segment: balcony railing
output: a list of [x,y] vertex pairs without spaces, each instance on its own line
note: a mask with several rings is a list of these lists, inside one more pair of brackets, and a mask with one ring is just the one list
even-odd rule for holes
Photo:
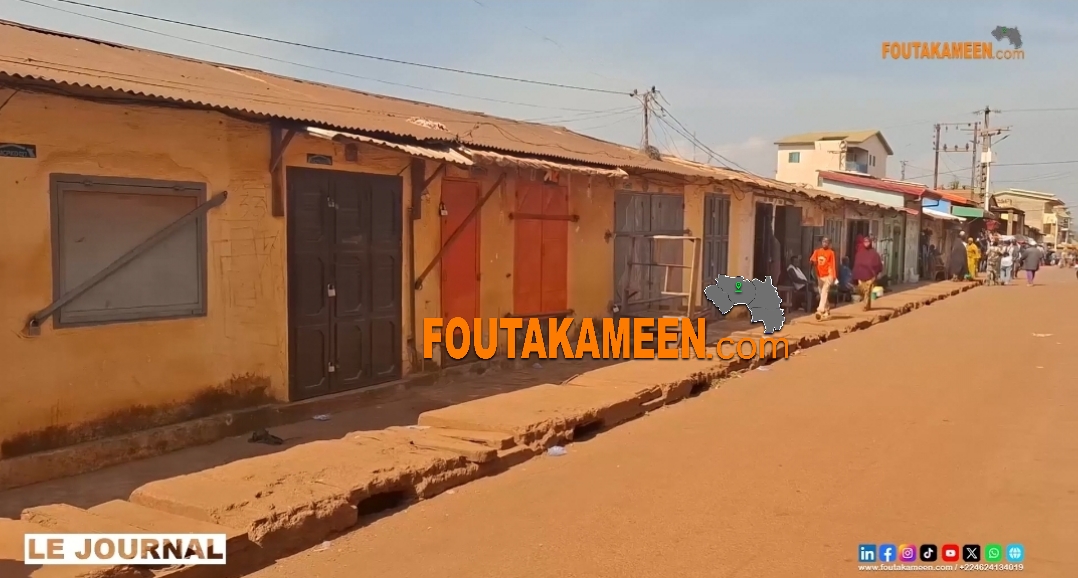
[[868,172],[868,165],[847,160],[845,170],[851,172],[857,172],[867,174]]

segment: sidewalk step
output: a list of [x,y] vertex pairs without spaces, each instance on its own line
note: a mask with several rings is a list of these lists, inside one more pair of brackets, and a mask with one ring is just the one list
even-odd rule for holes
[[431,431],[439,435],[463,440],[484,445],[499,451],[512,448],[516,443],[511,435],[503,433],[437,428],[432,428]]
[[482,464],[494,460],[497,456],[497,450],[481,444],[441,435],[435,430],[420,430],[412,428],[394,426],[387,429],[388,432],[398,433],[406,438],[416,447],[423,449],[443,450],[461,455],[470,462]]
[[55,533],[118,533],[122,534],[141,533],[142,529],[124,522],[95,514],[86,510],[66,504],[52,504],[28,508],[22,512],[21,519],[46,528]]
[[643,413],[643,404],[651,398],[631,389],[617,389],[576,387],[545,384],[529,388],[476,400],[423,413],[419,417],[419,424],[436,428],[488,431],[513,435],[518,444],[542,447],[556,442],[571,440],[575,428],[595,425],[610,426]]
[[150,578],[152,574],[149,569],[126,566],[98,566],[25,564],[24,555],[24,535],[31,534],[65,533],[60,531],[23,520],[0,518],[0,578]]
[[226,536],[228,554],[251,546],[245,531],[176,515],[122,500],[114,500],[91,507],[87,511],[92,514],[124,523],[137,528],[143,532],[165,534],[183,534],[187,533],[222,534]]
[[[246,460],[201,472],[153,482],[137,488],[130,497],[130,501],[141,506],[200,521],[213,523],[245,532],[249,540],[261,546],[284,549],[307,546],[306,534],[322,536],[352,527],[357,519],[355,506],[348,502],[346,491],[306,478],[285,477],[268,472],[263,460],[280,454]],[[223,468],[230,468],[230,472],[221,473]]]

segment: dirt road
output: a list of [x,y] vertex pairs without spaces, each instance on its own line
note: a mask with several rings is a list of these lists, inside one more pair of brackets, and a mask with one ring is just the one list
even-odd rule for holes
[[308,550],[252,575],[257,578],[352,578],[397,576],[415,578],[798,577],[856,575],[858,544],[1022,543],[1026,549],[1024,576],[1075,576],[1078,570],[1072,551],[1078,539],[1078,325],[1078,284],[1072,271],[1047,270],[1040,287],[981,288],[879,326],[812,349],[787,361],[724,383],[720,388],[569,447],[565,457],[543,456],[499,476],[478,481],[386,517],[332,542],[327,549]]

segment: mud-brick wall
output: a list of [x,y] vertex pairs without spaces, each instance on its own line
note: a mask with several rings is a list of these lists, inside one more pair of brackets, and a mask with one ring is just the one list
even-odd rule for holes
[[[241,406],[286,396],[285,220],[270,216],[268,128],[211,112],[94,103],[55,96],[21,92],[10,98],[0,116],[0,141],[36,145],[37,159],[0,158],[0,391],[0,456],[9,457]],[[202,182],[210,195],[228,190],[228,201],[208,213],[207,244],[208,313],[205,317],[56,329],[47,321],[38,337],[19,336],[27,317],[52,301],[50,175],[54,173]]]

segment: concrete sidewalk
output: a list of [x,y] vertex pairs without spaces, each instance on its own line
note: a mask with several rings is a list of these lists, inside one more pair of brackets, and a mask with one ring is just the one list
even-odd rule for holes
[[[636,360],[584,371],[574,364],[573,373],[550,383],[423,412],[418,417],[419,426],[363,431],[347,430],[347,419],[318,422],[324,440],[278,449],[229,439],[233,453],[221,452],[204,464],[193,449],[181,468],[185,452],[168,455],[158,466],[175,468],[173,476],[132,488],[128,501],[103,499],[129,488],[131,480],[109,482],[107,469],[60,490],[61,500],[41,486],[5,493],[2,499],[7,512],[23,508],[20,521],[0,521],[0,560],[21,560],[21,533],[53,531],[106,532],[205,532],[211,523],[229,537],[229,573],[266,564],[282,556],[317,544],[331,534],[353,528],[366,514],[438,494],[453,486],[504,470],[550,447],[610,427],[701,391],[720,379],[760,365],[761,360],[692,360]],[[865,313],[856,305],[836,309],[830,320],[817,322],[810,317],[791,320],[778,336],[788,339],[792,353],[970,289],[976,284],[945,282],[888,295],[878,301],[876,310]],[[145,569],[65,567],[63,576],[134,576],[145,576]],[[761,327],[733,333],[732,338],[761,336]],[[36,505],[45,497],[80,505]],[[253,448],[268,455],[235,460]],[[204,569],[194,567],[180,570],[184,576]],[[290,438],[286,427],[275,433]],[[18,551],[8,550],[9,544],[19,544]],[[141,468],[153,467],[147,459]]]

